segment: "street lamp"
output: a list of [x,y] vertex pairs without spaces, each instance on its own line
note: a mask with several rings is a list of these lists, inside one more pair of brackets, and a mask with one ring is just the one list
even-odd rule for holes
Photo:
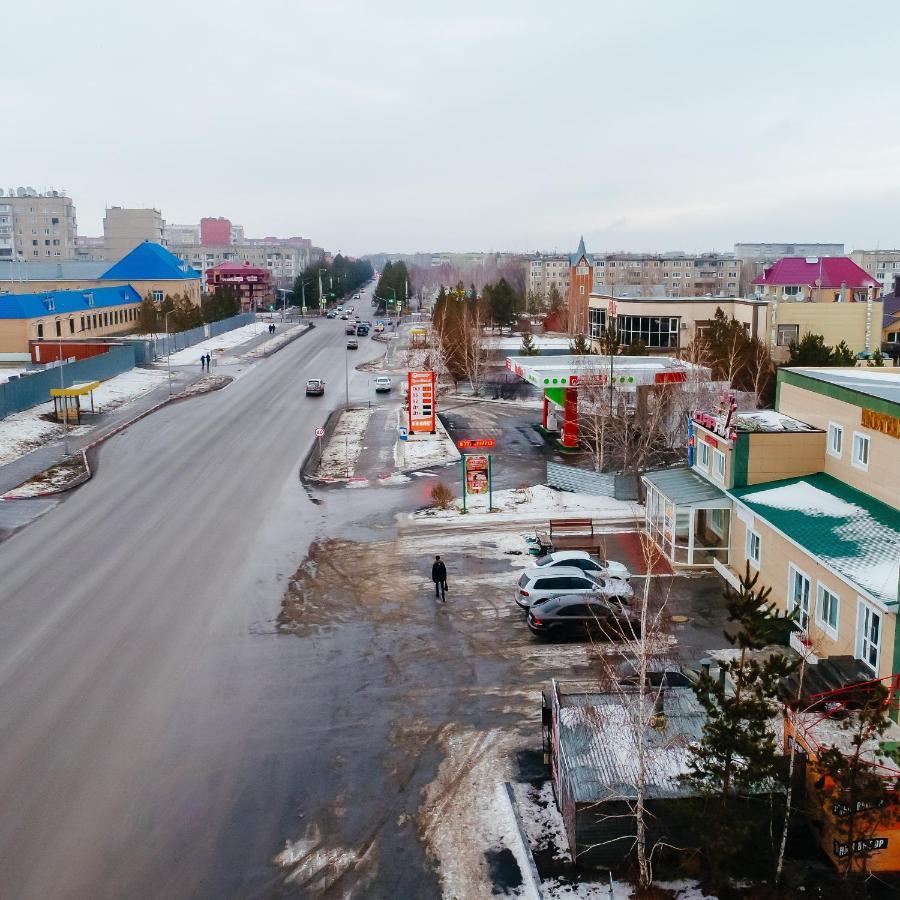
[[64,375],[63,371],[64,367],[62,352],[61,327],[57,321],[58,326],[60,330],[58,345],[58,361],[60,372],[60,386],[62,393],[61,399],[63,407],[64,445],[64,454],[67,458],[69,454],[68,431],[67,410],[67,397],[65,396]]
[[318,307],[321,311],[323,297],[322,274],[324,272],[329,275],[329,269],[321,267],[318,270],[318,278],[319,298]]
[[171,310],[164,315],[165,328],[167,336],[167,369],[169,393],[170,399],[172,395],[172,388],[171,365],[170,361],[171,357],[171,338],[169,330],[169,316],[173,314],[177,310]]

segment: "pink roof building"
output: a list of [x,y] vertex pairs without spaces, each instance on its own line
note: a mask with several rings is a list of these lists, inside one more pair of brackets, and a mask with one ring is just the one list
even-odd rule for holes
[[784,257],[772,266],[764,270],[763,274],[754,279],[753,285],[789,286],[806,286],[810,288],[841,288],[860,289],[879,288],[881,284],[848,257]]

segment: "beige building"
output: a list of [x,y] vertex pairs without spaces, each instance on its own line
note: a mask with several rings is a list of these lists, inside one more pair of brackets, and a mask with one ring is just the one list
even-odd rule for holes
[[900,279],[900,250],[853,250],[849,258],[879,282],[882,294],[893,292],[895,284],[895,279]]
[[731,297],[739,295],[742,263],[731,254],[710,253],[693,255],[678,253],[650,254],[593,254],[593,292],[613,295],[626,294],[630,296],[695,297],[704,296]]
[[76,255],[76,235],[77,227],[75,209],[72,199],[59,190],[39,193],[32,188],[19,188],[0,192],[0,259],[25,261],[44,260],[65,260],[74,259]]
[[526,293],[546,299],[550,297],[551,289],[555,287],[564,301],[568,296],[570,284],[570,263],[568,255],[557,256],[539,255],[529,259],[526,280]]
[[165,246],[165,223],[159,210],[152,208],[127,208],[115,206],[107,208],[103,222],[104,242],[104,258],[112,262],[118,261],[144,241],[148,241]]
[[698,410],[693,414],[691,469],[648,474],[647,530],[677,565],[712,565],[733,588],[749,566],[782,610],[795,612],[800,631],[790,639],[795,649],[807,648],[812,660],[843,656],[857,662],[860,677],[882,677],[900,672],[900,642],[894,641],[900,588],[900,370],[882,369],[779,369],[776,411],[737,412],[726,399],[719,410]]
[[268,270],[281,287],[292,286],[294,279],[309,265],[309,253],[307,248],[285,242],[290,239],[254,240],[246,240],[242,243],[219,246],[208,246],[189,243],[170,244],[168,249],[183,262],[202,274],[205,280],[206,271],[225,262],[248,263]]
[[667,297],[653,298],[592,294],[589,300],[589,326],[593,349],[600,351],[599,341],[606,327],[610,308],[615,309],[619,344],[626,345],[637,339],[643,340],[648,353],[676,353],[686,348],[704,333],[718,309],[743,324],[749,336],[756,336],[767,346],[774,361],[780,363],[789,359],[789,345],[808,333],[821,334],[830,347],[843,340],[858,354],[875,348],[878,338],[877,324],[881,322],[883,305],[880,300],[868,300],[863,303],[816,303],[781,300],[776,294],[747,298]]

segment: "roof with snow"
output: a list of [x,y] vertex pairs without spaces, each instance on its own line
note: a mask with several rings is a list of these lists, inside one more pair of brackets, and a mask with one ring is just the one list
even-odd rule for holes
[[576,252],[569,257],[569,262],[570,266],[576,266],[582,258],[586,259],[588,265],[593,265],[594,261],[592,255],[588,254],[586,251],[583,235],[581,238]]
[[900,511],[824,473],[733,489],[729,492],[741,503],[844,579],[883,605],[896,608],[900,589]]
[[141,303],[141,297],[130,284],[124,286],[95,288],[84,290],[66,290],[27,294],[0,294],[0,319],[26,319],[88,311],[93,309]]
[[811,379],[814,384],[802,383],[805,388],[832,395],[860,406],[874,406],[866,400],[874,399],[890,405],[878,410],[900,417],[900,369],[889,367],[826,367],[822,368],[806,367],[785,367],[779,370],[779,381],[802,379]]
[[137,281],[148,280],[180,280],[199,279],[201,274],[189,267],[163,246],[149,241],[145,241],[136,247],[99,277],[103,280]]
[[752,410],[735,413],[732,422],[733,427],[740,432],[789,433],[804,432],[815,432],[821,430],[802,421],[773,410]]
[[811,287],[819,286],[823,288],[839,288],[844,285],[849,288],[859,288],[880,287],[880,283],[848,257],[784,257],[755,279],[752,284],[783,286],[803,285]]

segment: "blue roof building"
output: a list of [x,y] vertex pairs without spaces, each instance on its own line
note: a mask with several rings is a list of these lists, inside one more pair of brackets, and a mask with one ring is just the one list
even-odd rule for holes
[[105,287],[86,290],[63,290],[29,294],[12,294],[0,295],[0,319],[29,319],[57,315],[63,315],[132,304],[140,304],[141,298],[135,289],[129,285],[113,287]]
[[200,273],[192,269],[164,247],[148,240],[137,246],[128,254],[99,276],[100,280],[133,281],[171,281],[200,279]]

